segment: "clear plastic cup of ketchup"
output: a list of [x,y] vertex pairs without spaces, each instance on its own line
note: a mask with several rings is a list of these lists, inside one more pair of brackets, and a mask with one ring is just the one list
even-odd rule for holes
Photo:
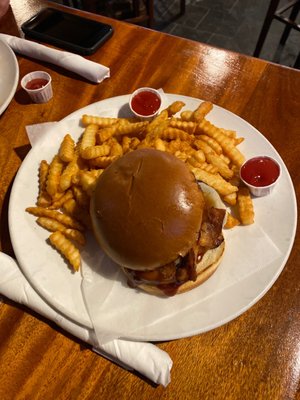
[[46,103],[52,98],[53,94],[52,88],[51,77],[47,72],[43,71],[35,71],[29,73],[22,78],[21,83],[22,88],[28,93],[31,99],[35,103]]
[[147,87],[143,87],[136,90],[132,93],[130,97],[129,104],[131,110],[134,115],[140,119],[149,120],[153,118],[158,114],[162,101],[161,96],[158,90],[151,88]]
[[279,163],[272,158],[268,156],[257,156],[248,160],[241,166],[240,171],[240,177],[244,184],[247,185],[251,193],[255,196],[259,197],[264,196],[270,194],[280,177],[281,173],[281,169]]

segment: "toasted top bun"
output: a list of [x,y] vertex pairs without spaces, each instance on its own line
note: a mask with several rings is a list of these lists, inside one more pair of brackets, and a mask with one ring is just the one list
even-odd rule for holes
[[104,252],[116,263],[126,268],[138,270],[150,270],[174,261],[179,256],[184,256],[197,240],[201,226],[204,203],[204,198],[201,190],[198,186],[194,176],[188,169],[184,163],[171,154],[153,149],[140,149],[129,153],[117,160],[104,170],[99,178],[91,202],[91,215],[94,232],[99,243]]

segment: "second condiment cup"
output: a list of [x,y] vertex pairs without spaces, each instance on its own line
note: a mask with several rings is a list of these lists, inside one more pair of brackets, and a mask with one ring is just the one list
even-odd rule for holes
[[251,194],[257,197],[261,197],[270,194],[276,185],[280,177],[281,173],[281,168],[278,162],[272,158],[268,156],[258,156],[252,158],[248,160],[241,166],[240,171],[240,176],[241,180],[250,190]]
[[35,71],[29,73],[22,78],[21,83],[22,88],[28,93],[31,99],[35,103],[45,103],[49,101],[53,96],[51,77],[47,72],[43,71]]

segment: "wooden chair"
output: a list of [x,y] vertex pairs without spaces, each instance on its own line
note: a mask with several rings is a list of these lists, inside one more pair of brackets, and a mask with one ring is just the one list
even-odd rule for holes
[[136,24],[141,24],[145,22],[146,22],[146,24],[150,29],[153,25],[154,21],[154,0],[148,0],[144,1],[145,6],[146,10],[146,13],[142,13],[141,10],[141,4],[140,0],[132,0],[133,9],[134,15],[132,18],[124,19],[128,22]]
[[[145,22],[149,28],[152,28],[154,24],[154,0],[142,0],[145,6],[146,10],[146,14],[142,14],[141,11],[141,0],[132,0],[133,7],[134,13],[134,17],[132,18],[126,19],[127,22],[135,23],[137,24]],[[179,15],[183,15],[185,12],[186,0],[180,0],[180,6]]]
[[[300,31],[300,24],[297,24],[296,21],[297,16],[300,10],[300,0],[296,0],[290,1],[284,6],[278,9],[278,7],[280,0],[271,0],[257,43],[254,52],[252,56],[259,57],[261,51],[270,28],[273,21],[275,19],[285,24],[286,25],[282,35],[280,39],[279,45],[282,49],[285,44],[292,29]],[[300,51],[295,62],[294,67],[300,69]],[[289,9],[290,11],[289,16],[284,15]]]

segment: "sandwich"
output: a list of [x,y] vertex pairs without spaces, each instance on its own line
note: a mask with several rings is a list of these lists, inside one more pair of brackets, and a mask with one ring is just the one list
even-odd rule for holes
[[226,210],[217,193],[205,184],[199,184],[186,164],[170,153],[148,148],[144,148],[127,153],[107,167],[99,178],[91,201],[90,210],[94,234],[101,248],[124,272],[130,287],[138,288],[155,295],[169,296],[189,291],[207,280],[217,269],[224,253],[225,243],[222,231]]

